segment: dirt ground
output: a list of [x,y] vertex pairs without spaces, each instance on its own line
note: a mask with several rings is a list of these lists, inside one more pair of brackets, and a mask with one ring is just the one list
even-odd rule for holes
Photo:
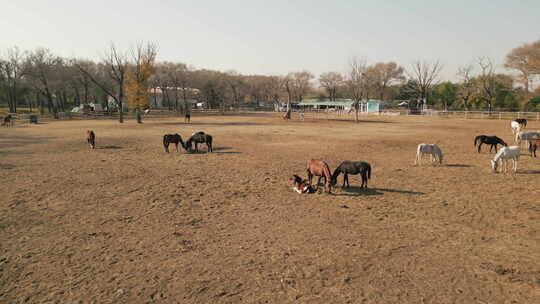
[[[502,120],[465,120],[422,117],[369,117],[357,124],[344,121],[283,121],[274,114],[229,116],[194,116],[190,126],[175,118],[149,120],[138,126],[133,120],[121,125],[114,121],[65,121],[0,129],[0,303],[420,303],[540,303],[540,159],[531,158],[524,149],[517,174],[492,174],[489,162],[494,154],[476,152],[472,140],[478,134],[496,135],[511,143],[510,122]],[[336,188],[334,194],[300,194],[293,192],[287,179],[293,174],[305,175],[305,162],[311,158],[325,159],[333,170],[342,160],[363,160],[372,163],[373,171],[368,190],[360,190],[358,176],[350,177],[351,189]],[[161,141],[163,134],[179,132],[184,138],[200,129],[214,136],[214,154],[164,153]],[[413,166],[416,146],[421,143],[438,143],[445,154],[443,166]],[[91,151],[85,143],[85,129],[95,130],[97,149]],[[529,129],[540,129],[540,122],[529,122]]]

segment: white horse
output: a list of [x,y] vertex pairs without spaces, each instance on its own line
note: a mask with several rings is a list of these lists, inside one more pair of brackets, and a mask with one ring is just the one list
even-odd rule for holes
[[511,121],[511,127],[513,135],[519,134],[518,133],[521,131],[522,125],[515,121]]
[[507,164],[510,159],[513,163],[513,171],[516,172],[521,151],[519,146],[510,146],[508,147],[503,147],[495,156],[493,160],[491,160],[491,164],[493,172],[497,172],[498,164],[501,161],[504,172],[507,172]]
[[421,163],[421,159],[424,154],[429,154],[430,156],[431,164],[435,161],[438,161],[441,165],[443,160],[443,155],[441,149],[435,144],[427,144],[421,143],[423,144],[419,144],[417,148],[417,152],[415,161],[415,165]]
[[522,141],[525,141],[525,143],[528,143],[529,140],[535,138],[540,138],[540,131],[521,131],[517,133],[515,137],[515,143],[518,143],[520,147],[522,145]]

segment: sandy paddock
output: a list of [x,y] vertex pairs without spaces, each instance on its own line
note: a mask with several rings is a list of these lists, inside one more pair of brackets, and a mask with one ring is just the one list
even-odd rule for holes
[[[295,120],[284,122],[275,114],[226,116],[195,116],[189,126],[179,118],[149,120],[138,126],[133,120],[121,125],[114,121],[65,121],[0,129],[0,303],[145,303],[150,302],[173,303],[540,303],[540,161],[523,152],[518,174],[491,174],[487,148],[479,155],[473,146],[474,135],[496,135],[511,143],[510,122],[503,120],[466,120],[419,117],[370,117],[360,122]],[[292,191],[287,179],[293,174],[305,175],[305,161],[311,158],[325,159],[333,170],[342,160],[363,160],[372,163],[373,171],[368,190],[336,188],[334,194],[301,195]],[[214,154],[165,153],[161,144],[163,134],[179,132],[184,138],[200,129],[214,136]],[[413,166],[416,147],[420,142],[439,144],[444,154],[444,166]],[[85,129],[95,130],[97,150],[90,150],[85,141]],[[540,129],[540,122],[531,121],[528,129]],[[351,186],[359,186],[358,177],[350,177]]]

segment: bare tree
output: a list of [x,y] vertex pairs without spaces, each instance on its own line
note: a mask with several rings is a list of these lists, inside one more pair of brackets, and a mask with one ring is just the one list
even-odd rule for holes
[[57,77],[58,69],[62,64],[63,60],[59,57],[54,55],[47,49],[40,48],[29,54],[26,61],[25,72],[31,81],[30,82],[34,89],[40,92],[46,99],[49,112],[53,114],[54,118],[58,118],[58,112],[57,105],[54,99],[54,91],[53,84]]
[[384,96],[387,89],[392,84],[397,81],[402,81],[406,78],[403,76],[404,70],[401,66],[398,65],[394,62],[389,62],[385,63],[381,62],[375,64],[372,68],[372,82],[381,100],[384,100]]
[[480,73],[477,78],[477,81],[480,99],[486,102],[488,106],[488,111],[491,113],[494,102],[496,98],[497,84],[496,76],[493,64],[490,59],[485,57],[478,58],[478,64],[480,67]]
[[24,65],[26,54],[25,52],[21,52],[16,46],[7,50],[6,56],[4,60],[0,57],[0,79],[3,79],[3,83],[5,88],[9,111],[16,114],[17,108],[17,103],[19,96],[19,91],[22,80],[24,76]]
[[82,65],[80,65],[76,60],[75,64],[80,71],[86,75],[94,84],[100,88],[118,104],[119,116],[119,122],[123,124],[123,112],[124,92],[124,88],[126,80],[126,75],[128,67],[128,62],[126,54],[119,51],[114,44],[111,44],[109,50],[102,61],[102,65],[104,66],[107,76],[112,80],[113,86],[112,88],[106,85],[106,81],[100,80],[96,77]]
[[319,80],[320,86],[326,89],[329,95],[329,97],[331,101],[335,101],[336,99],[338,88],[340,88],[343,84],[344,80],[343,76],[339,73],[335,72],[327,72],[320,75]]
[[421,100],[421,105],[426,104],[427,102],[428,95],[433,86],[437,83],[439,75],[442,69],[442,66],[439,61],[432,63],[417,61],[411,66],[411,71],[408,76],[413,79],[416,86],[416,90]]
[[468,65],[459,68],[457,75],[460,79],[459,86],[457,94],[461,99],[466,110],[469,111],[469,103],[475,93],[476,89],[474,79],[472,75],[473,67],[472,65]]
[[368,67],[365,59],[359,59],[355,57],[350,60],[349,65],[349,69],[346,80],[346,85],[348,89],[349,94],[354,101],[352,105],[355,111],[355,121],[358,122],[358,115],[360,107],[360,103],[362,99],[366,96],[367,86],[368,82],[367,81],[366,72]]
[[518,81],[522,83],[526,94],[530,93],[529,92],[529,84],[533,76],[540,74],[540,40],[536,42],[531,44],[525,44],[519,47],[513,49],[508,53],[506,57],[504,67],[511,69],[516,70],[520,73],[517,78]]

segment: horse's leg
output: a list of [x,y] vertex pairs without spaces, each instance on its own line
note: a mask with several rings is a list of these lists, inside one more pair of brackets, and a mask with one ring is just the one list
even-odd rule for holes
[[478,153],[482,152],[481,151],[482,142],[480,142],[478,148]]
[[175,143],[176,152],[180,152],[178,150],[178,143]]
[[309,169],[307,171],[308,176],[308,180],[309,186],[312,186],[312,178],[313,176]]
[[320,179],[321,181],[322,176],[319,176],[318,179],[317,183],[317,187],[316,190],[318,190],[320,183]]

